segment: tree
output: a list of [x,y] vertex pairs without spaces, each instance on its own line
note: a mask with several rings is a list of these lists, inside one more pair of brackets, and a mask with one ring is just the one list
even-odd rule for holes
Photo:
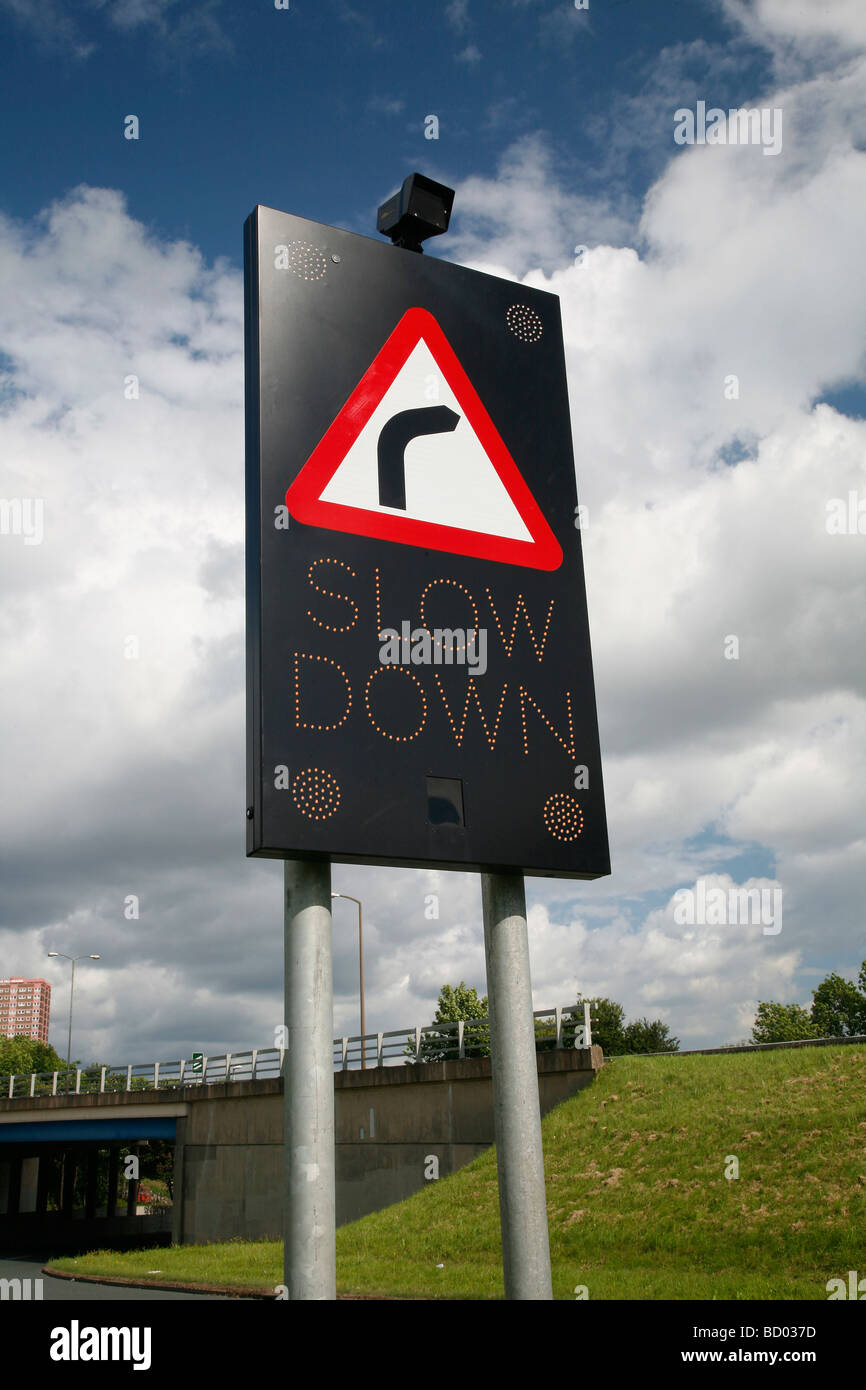
[[[813,991],[813,1000],[811,1012],[812,1022],[816,1030],[816,1036],[835,1037],[866,1033],[866,995],[852,982],[832,972]],[[866,972],[866,961],[860,971],[861,980]]]
[[866,1033],[866,960],[860,968],[857,985],[835,972],[828,974],[812,992],[812,1003],[808,1009],[798,1004],[787,1005],[771,1001],[759,1001],[751,1041],[758,1043],[805,1040],[821,1037],[842,1037]]
[[[623,1055],[624,1047],[625,1012],[622,1005],[606,997],[587,1001],[590,1005],[592,1042],[601,1046],[605,1056]],[[582,1005],[585,1001],[579,997],[578,1004]]]
[[[570,1046],[574,1036],[572,1028],[584,1023],[584,1005],[589,1002],[593,1044],[600,1044],[606,1057],[632,1053],[673,1052],[679,1050],[679,1040],[671,1035],[668,1026],[660,1020],[639,1019],[626,1024],[624,1006],[607,997],[587,1000],[579,996],[575,1009],[563,1013],[563,1032],[565,1045]],[[480,997],[475,987],[467,987],[462,980],[458,986],[444,985],[440,992],[434,1025],[488,1019],[488,996]],[[422,1041],[420,1061],[454,1060],[459,1054],[456,1031],[449,1033],[426,1033]],[[464,1034],[464,1053],[466,1057],[490,1055],[488,1028],[480,1030],[466,1028]],[[553,1050],[556,1045],[555,1024],[549,1020],[535,1020],[536,1050],[541,1051]],[[415,1048],[409,1045],[405,1055],[415,1061]]]
[[160,1181],[166,1184],[169,1198],[173,1200],[174,1152],[174,1141],[160,1139],[152,1139],[140,1145],[140,1178]]
[[443,1023],[471,1019],[487,1018],[489,1013],[488,996],[479,997],[476,987],[468,987],[462,979],[458,986],[444,985],[440,991],[437,1010],[433,1023]]
[[[646,1017],[626,1023],[624,1006],[609,998],[605,997],[586,1001],[580,998],[577,1004],[590,1003],[591,1030],[593,1044],[601,1045],[605,1057],[662,1052],[673,1052],[679,1050],[679,1040],[671,1035],[668,1025],[661,1020],[650,1020]],[[576,1022],[583,1023],[582,1006],[572,1016]]]
[[[441,988],[433,1024],[455,1024],[460,1021],[487,1020],[489,1015],[487,996],[479,997],[476,987],[468,987],[462,979],[457,986],[446,984]],[[423,1036],[420,1061],[439,1061],[456,1059],[459,1055],[457,1032],[456,1028],[440,1034],[428,1032]],[[470,1057],[486,1057],[490,1055],[488,1026],[480,1029],[467,1029],[465,1037],[465,1056]],[[414,1048],[409,1047],[406,1051],[414,1057]]]
[[811,1018],[810,1011],[799,1004],[793,1003],[788,1005],[776,1002],[759,1001],[751,1037],[752,1043],[766,1043],[810,1039],[818,1036]]
[[50,1045],[23,1035],[17,1035],[10,1038],[0,1037],[0,1075],[23,1074],[44,1072],[65,1071],[65,1059],[61,1059]]
[[645,1017],[628,1023],[624,1031],[623,1040],[624,1052],[631,1054],[639,1054],[669,1052],[679,1051],[679,1039],[671,1036],[669,1028],[662,1020],[650,1020]]

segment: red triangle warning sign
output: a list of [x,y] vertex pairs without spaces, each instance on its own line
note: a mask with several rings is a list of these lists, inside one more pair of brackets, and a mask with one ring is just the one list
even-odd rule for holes
[[563,559],[562,549],[437,321],[426,309],[408,309],[285,494],[289,514],[304,524],[447,552],[546,570],[557,570]]

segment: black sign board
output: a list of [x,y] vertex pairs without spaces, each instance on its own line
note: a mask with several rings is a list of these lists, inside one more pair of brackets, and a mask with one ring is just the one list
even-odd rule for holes
[[247,430],[248,854],[272,857],[319,856],[330,860],[594,878],[610,870],[559,305],[557,296],[260,206],[246,222]]

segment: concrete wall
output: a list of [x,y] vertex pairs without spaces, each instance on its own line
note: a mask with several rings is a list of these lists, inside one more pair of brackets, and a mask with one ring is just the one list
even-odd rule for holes
[[[336,1173],[337,1222],[342,1224],[397,1202],[424,1187],[435,1157],[440,1179],[452,1173],[493,1144],[493,1102],[489,1059],[340,1072],[335,1075]],[[235,1237],[281,1238],[283,1177],[281,1081],[209,1086],[178,1124],[173,1240],[182,1244]],[[601,1062],[600,1049],[539,1053],[539,1095],[543,1114],[591,1082]]]
[[[149,1121],[169,1117],[176,1121],[176,1135],[172,1240],[181,1243],[282,1236],[283,1152],[283,1082],[278,1079],[199,1085],[145,1092],[0,1100],[0,1125],[14,1123],[44,1121],[120,1120],[129,1125],[141,1124],[143,1138]],[[492,1083],[489,1058],[339,1072],[335,1074],[337,1220],[340,1225],[397,1202],[424,1187],[437,1161],[439,1178],[448,1177],[494,1142]],[[602,1063],[601,1048],[540,1052],[537,1057],[542,1114],[591,1082]],[[17,1141],[16,1192],[20,1192],[19,1219],[9,1211],[12,1146],[0,1158],[0,1239],[15,1221],[34,1219],[40,1145],[34,1130],[34,1142]]]
[[199,1090],[186,1118],[178,1123],[175,1153],[173,1242],[178,1243],[225,1239],[238,1234],[252,1239],[275,1235],[279,1230],[279,1215],[274,1216],[274,1194],[279,1193],[282,1175],[282,1081],[272,1080],[211,1085]]
[[23,1159],[20,1186],[20,1203],[19,1210],[22,1214],[36,1211],[39,1158],[32,1156]]
[[30,1213],[14,1216],[0,1216],[0,1255],[40,1252],[44,1255],[84,1253],[97,1247],[118,1250],[164,1247],[171,1244],[171,1211],[145,1217],[118,1216],[91,1221],[86,1220],[81,1212],[73,1218],[65,1218],[56,1213],[45,1215]]

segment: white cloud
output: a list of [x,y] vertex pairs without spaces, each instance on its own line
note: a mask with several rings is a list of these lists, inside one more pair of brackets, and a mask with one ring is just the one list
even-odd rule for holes
[[464,32],[469,25],[468,0],[449,0],[444,9],[444,14],[449,25],[459,33]]
[[[591,514],[586,541],[589,601],[612,839],[613,878],[579,892],[579,913],[591,903],[683,886],[702,865],[695,838],[728,834],[735,854],[761,844],[774,859],[789,908],[780,939],[759,944],[766,975],[739,978],[737,952],[714,994],[713,1026],[732,1036],[761,989],[783,986],[798,959],[804,965],[793,994],[815,980],[812,962],[834,956],[854,969],[863,953],[860,930],[866,661],[857,633],[866,595],[862,537],[827,534],[827,501],[854,491],[866,499],[866,424],[811,402],[833,386],[863,379],[866,293],[858,265],[866,224],[862,152],[866,67],[848,62],[837,71],[760,96],[785,111],[785,150],[774,162],[755,149],[704,147],[673,158],[645,201],[640,250],[604,245],[595,227],[578,238],[594,247],[563,269],[527,271],[526,282],[561,296],[579,491]],[[496,180],[473,179],[457,193],[456,208],[469,207],[459,255],[484,268],[543,266],[565,257],[577,199],[562,190],[544,145],[537,140],[514,146]],[[625,965],[650,928],[628,915],[633,941],[612,957],[620,967],[590,986],[641,1005]],[[699,1008],[687,1007],[671,958],[658,975],[660,998],[666,985],[698,1036]],[[574,960],[592,961],[614,929],[605,924],[576,940]],[[740,660],[724,660],[724,638],[739,636]],[[725,383],[732,373],[739,379],[739,398],[726,398]],[[550,978],[561,979],[558,954]],[[741,462],[726,465],[732,447]],[[597,226],[611,216],[602,205]]]
[[[615,916],[603,928],[589,929],[579,915],[554,918],[552,910],[539,903],[530,910],[530,927],[533,952],[533,981],[536,1007],[541,1008],[553,997],[564,1004],[563,990],[573,999],[579,992],[587,997],[613,997],[625,1006],[627,1017],[660,1017],[676,1036],[686,1034],[695,1046],[738,1040],[745,1034],[737,1008],[752,1014],[759,998],[789,998],[801,953],[775,944],[782,939],[763,936],[761,926],[735,922],[724,926],[688,926],[675,923],[673,898],[664,908],[650,912],[636,928],[623,916]],[[773,888],[768,880],[750,880],[738,886],[729,875],[703,875],[706,891],[717,888],[727,894],[732,887]]]
[[830,60],[837,60],[840,54],[866,51],[866,12],[860,0],[821,0],[820,4],[793,4],[788,0],[720,0],[724,12],[743,28],[750,38],[782,53],[796,51],[813,58],[823,56]]
[[405,103],[402,99],[390,98],[386,98],[375,94],[367,103],[368,109],[387,115],[396,115],[403,111],[405,107]]
[[629,222],[605,201],[564,188],[550,145],[541,133],[522,135],[504,154],[493,177],[474,176],[460,182],[446,253],[462,262],[482,266],[513,279],[538,266],[551,272],[573,254],[576,243],[609,239],[616,242],[628,234]]
[[187,57],[191,53],[231,52],[232,45],[220,23],[221,0],[197,0],[194,7],[184,6],[180,0],[83,0],[75,17],[69,14],[70,7],[59,0],[0,0],[0,9],[5,9],[29,30],[40,46],[56,52],[62,52],[78,60],[86,59],[97,51],[98,45],[83,36],[81,27],[88,11],[102,18],[115,30],[125,34],[147,29],[160,39],[159,59]]
[[580,37],[589,34],[591,30],[591,16],[589,8],[578,10],[571,4],[560,4],[550,9],[541,16],[539,24],[539,39],[542,44],[554,46],[561,50],[566,49]]
[[[619,997],[630,1012],[662,1016],[686,1042],[741,1037],[759,997],[803,998],[825,968],[855,969],[861,959],[866,665],[861,638],[866,537],[827,534],[826,501],[866,490],[866,424],[813,401],[838,384],[863,380],[866,291],[860,269],[866,224],[863,154],[866,66],[848,53],[837,64],[759,95],[785,111],[784,153],[770,160],[754,147],[676,149],[646,200],[636,244],[618,207],[568,189],[542,136],[527,136],[509,151],[496,178],[475,177],[458,186],[452,253],[561,296],[579,489],[591,515],[584,541],[614,869],[607,882],[529,884],[536,1006],[570,1002],[578,988]],[[44,498],[45,543],[0,537],[3,766],[15,794],[2,801],[4,969],[30,972],[45,949],[102,951],[99,979],[82,990],[82,1050],[115,1061],[131,1037],[167,1056],[199,1040],[205,1047],[266,1045],[280,1001],[279,866],[243,862],[242,299],[238,272],[205,264],[193,246],[162,243],[129,217],[117,192],[79,189],[30,227],[0,222],[0,349],[13,358],[15,386],[0,408],[0,495]],[[470,876],[337,868],[334,886],[364,897],[369,1027],[426,1022],[443,981],[484,985],[478,880]],[[677,927],[669,907],[673,892],[710,873],[737,884],[761,871],[786,894],[781,934]],[[357,932],[350,915],[337,923],[337,1029],[356,1028]],[[141,924],[123,921],[125,894],[141,894]],[[153,1026],[148,971],[165,996]],[[440,892],[439,920],[424,917],[427,892]],[[124,399],[124,378],[140,377],[140,399]],[[725,636],[739,637],[739,660],[724,659]],[[139,659],[123,659],[128,634],[141,640]],[[98,1005],[109,980],[119,1005]],[[737,400],[724,394],[731,373],[740,379]],[[857,36],[849,14],[839,32]]]
[[112,23],[118,27],[133,28],[143,24],[161,24],[176,0],[99,0],[105,6]]
[[77,60],[84,60],[94,52],[95,46],[83,38],[76,23],[68,13],[68,7],[59,0],[0,0],[0,8],[10,14],[31,33],[39,46],[53,53],[63,53]]

